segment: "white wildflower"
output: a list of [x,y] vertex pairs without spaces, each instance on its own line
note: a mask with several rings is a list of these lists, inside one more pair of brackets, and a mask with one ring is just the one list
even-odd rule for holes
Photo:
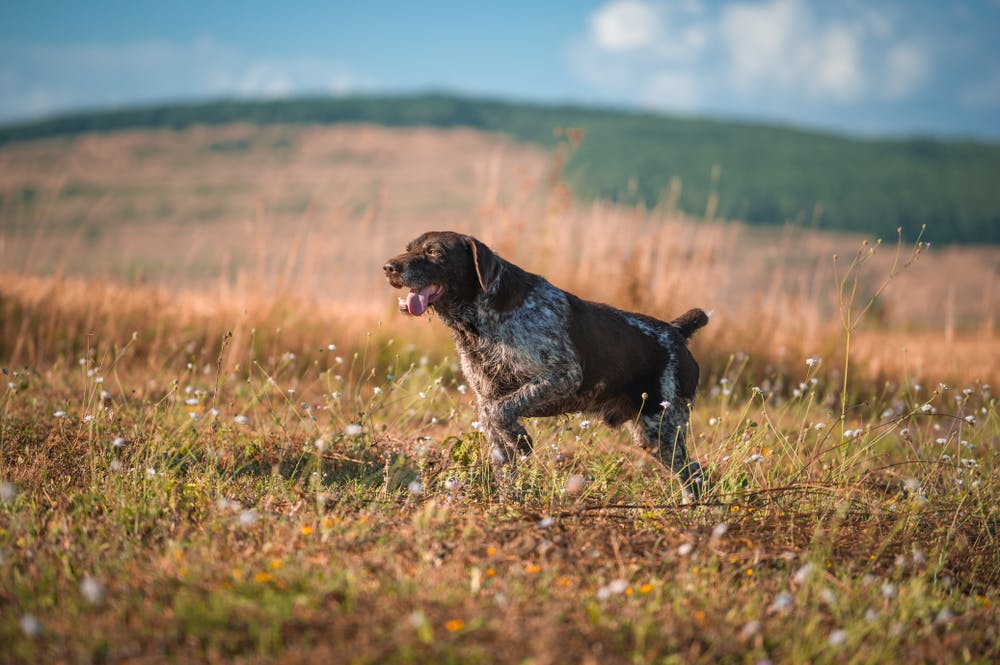
[[351,423],[346,426],[344,430],[344,436],[357,436],[363,434],[363,427],[359,424]]
[[683,543],[677,548],[678,555],[683,556],[687,556],[693,551],[694,547],[692,543]]
[[728,532],[729,526],[728,522],[723,521],[715,525],[712,531],[711,535],[712,539],[719,539]]
[[847,635],[845,631],[841,629],[835,629],[829,634],[828,641],[829,645],[833,647],[839,647],[844,645],[847,641]]
[[65,411],[60,410],[53,413],[53,416],[60,419],[65,418],[67,414]]
[[760,622],[756,620],[751,620],[744,625],[740,632],[740,636],[743,641],[747,641],[759,633],[761,628]]
[[20,627],[24,634],[30,637],[38,637],[42,632],[42,626],[36,617],[29,613],[22,615],[19,622]]
[[238,523],[240,526],[247,527],[254,524],[259,520],[258,515],[255,510],[251,509],[241,511],[238,517]]
[[216,505],[219,510],[230,512],[237,512],[241,510],[242,506],[239,501],[225,497],[219,497],[216,501]]
[[423,494],[424,490],[422,483],[418,480],[413,480],[408,484],[407,488],[410,493],[415,495],[419,495]]
[[468,391],[468,387],[464,384],[459,384],[461,385],[457,386],[457,391],[461,394],[465,395]]
[[815,568],[815,564],[811,562],[807,562],[798,569],[792,578],[795,584],[802,585],[806,583],[812,574],[812,573]]
[[234,422],[239,425],[247,425],[249,422],[249,418],[244,415],[238,415],[234,417]]
[[155,468],[153,467],[147,467],[145,473],[146,477],[148,478],[152,478],[156,476],[157,472]]
[[618,595],[623,593],[628,589],[628,585],[627,581],[621,579],[617,579],[610,582],[606,585],[599,588],[596,595],[599,600],[605,600],[614,595]]
[[808,367],[814,367],[818,365],[820,361],[821,360],[817,357],[811,357],[806,359],[806,363]]
[[794,598],[791,593],[784,591],[777,595],[767,609],[768,614],[780,613],[784,614],[789,612],[792,608],[794,604]]
[[101,582],[89,574],[85,575],[80,585],[80,592],[87,601],[94,605],[98,605],[104,602],[105,596],[105,590]]

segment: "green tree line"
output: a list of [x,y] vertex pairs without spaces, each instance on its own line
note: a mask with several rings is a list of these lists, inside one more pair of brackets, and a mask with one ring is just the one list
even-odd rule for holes
[[743,220],[752,224],[796,223],[827,229],[859,231],[893,239],[899,226],[911,241],[926,223],[929,239],[940,242],[1000,243],[1000,144],[925,139],[859,139],[780,126],[674,117],[650,113],[561,105],[541,105],[474,99],[442,94],[396,96],[314,97],[263,101],[229,100],[70,114],[0,128],[0,143],[141,128],[175,128],[243,122],[259,124],[324,124],[365,122],[395,127],[465,127],[507,134],[518,140],[550,147],[560,140],[557,129],[571,127],[582,130],[583,138],[565,164],[565,177],[578,197],[654,206],[669,201],[683,212]]

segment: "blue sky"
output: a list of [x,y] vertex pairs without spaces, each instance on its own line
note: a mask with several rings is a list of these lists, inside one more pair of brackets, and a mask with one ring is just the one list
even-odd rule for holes
[[227,96],[278,97],[306,93],[344,94],[436,90],[541,102],[572,102],[794,124],[857,134],[923,134],[1000,139],[1000,0],[937,1],[693,0],[638,0],[502,2],[184,2],[58,2],[35,0],[0,5],[0,123],[81,108],[99,108]]

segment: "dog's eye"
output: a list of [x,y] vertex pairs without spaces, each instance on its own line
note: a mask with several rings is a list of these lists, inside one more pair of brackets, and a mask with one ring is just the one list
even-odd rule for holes
[[438,257],[442,255],[442,253],[440,249],[436,247],[430,247],[427,251],[427,255],[433,257]]

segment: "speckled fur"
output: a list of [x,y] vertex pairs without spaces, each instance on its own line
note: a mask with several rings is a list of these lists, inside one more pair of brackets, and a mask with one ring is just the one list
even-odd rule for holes
[[697,498],[704,483],[700,465],[687,459],[684,436],[698,381],[698,368],[685,343],[692,333],[708,321],[702,310],[692,310],[671,323],[582,300],[504,260],[476,239],[452,232],[430,232],[409,243],[407,252],[385,263],[386,274],[393,286],[419,289],[430,284],[445,286],[444,293],[431,307],[452,332],[460,355],[463,372],[478,397],[479,415],[495,466],[502,472],[533,447],[521,419],[582,411],[602,417],[610,426],[626,426],[637,444],[658,452],[661,460],[680,475],[683,485]]

